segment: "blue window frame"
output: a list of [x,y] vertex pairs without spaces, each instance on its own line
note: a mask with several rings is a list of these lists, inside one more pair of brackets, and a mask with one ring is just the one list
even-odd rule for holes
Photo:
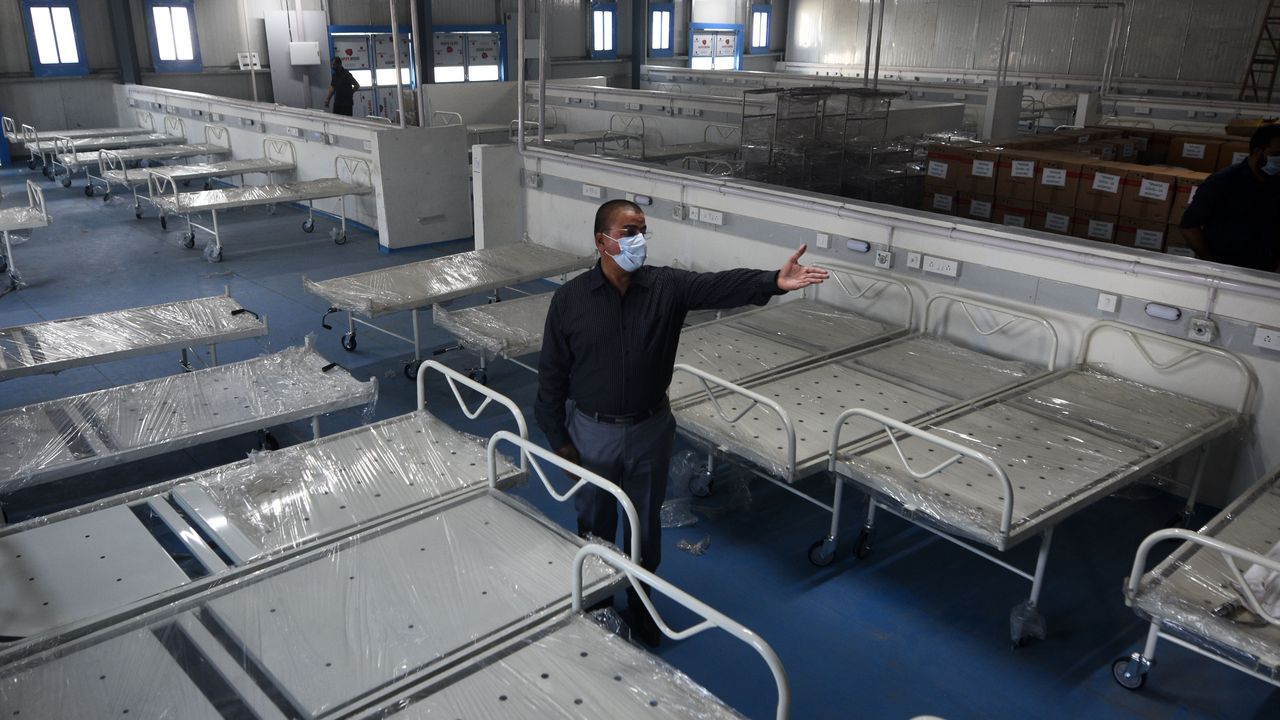
[[194,5],[192,0],[147,0],[147,20],[150,31],[150,44],[152,63],[157,72],[199,72],[203,70],[194,15]]
[[747,50],[751,53],[768,52],[770,43],[771,5],[765,4],[754,4],[751,6],[750,39]]
[[654,57],[674,57],[674,28],[675,22],[674,3],[649,3],[649,38],[648,42],[649,56]]
[[83,76],[88,74],[88,65],[84,48],[77,0],[23,0],[22,11],[33,75],[38,77]]
[[618,55],[616,43],[617,35],[617,4],[613,2],[596,2],[591,4],[590,45],[590,58],[595,59],[617,59]]

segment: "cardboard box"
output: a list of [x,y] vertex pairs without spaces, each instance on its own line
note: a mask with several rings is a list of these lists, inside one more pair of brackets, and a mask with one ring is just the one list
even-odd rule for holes
[[1113,147],[1115,151],[1115,159],[1120,162],[1131,163],[1136,163],[1138,159],[1137,154],[1137,150],[1138,142],[1133,139],[1114,137],[1095,141],[1097,145]]
[[1089,143],[1071,148],[1073,152],[1089,156],[1097,159],[1109,161],[1118,161],[1118,150],[1116,146],[1112,144],[1102,143]]
[[1212,172],[1218,169],[1218,156],[1224,141],[1201,137],[1191,136],[1179,136],[1171,140],[1167,162],[1171,165],[1201,172]]
[[1069,206],[1057,206],[1035,203],[1033,209],[1033,219],[1031,227],[1038,230],[1065,235],[1073,235],[1075,210]]
[[955,190],[938,189],[932,190],[926,189],[923,198],[921,209],[946,215],[956,215],[959,207],[959,201]]
[[1131,166],[1123,181],[1120,215],[1127,217],[1167,222],[1175,195],[1178,171],[1170,169],[1152,168],[1144,168],[1140,166]]
[[1199,173],[1192,171],[1182,171],[1178,174],[1175,192],[1175,198],[1170,210],[1169,223],[1175,225],[1181,222],[1183,215],[1193,199],[1199,187],[1209,175],[1205,173]]
[[1118,220],[1115,235],[1115,244],[1161,252],[1165,247],[1167,224],[1158,221],[1121,217]]
[[1034,207],[1033,202],[1016,198],[1000,197],[996,199],[995,210],[995,222],[999,224],[1012,227],[1027,228],[1032,227],[1034,220]]
[[1170,254],[1194,258],[1196,256],[1184,234],[1183,230],[1175,224],[1171,224],[1166,227],[1166,234],[1165,253]]
[[967,192],[977,195],[995,196],[997,187],[998,166],[1001,148],[991,147],[977,147],[967,151]]
[[1049,154],[1040,160],[1037,170],[1037,182],[1032,200],[1036,203],[1049,205],[1070,206],[1075,204],[1083,157],[1064,153]]
[[925,165],[925,184],[927,190],[934,190],[957,189],[961,173],[960,166],[965,158],[958,147],[942,144],[933,144],[927,147],[927,155]]
[[1033,202],[1038,178],[1038,165],[1041,160],[1042,153],[1027,151],[1006,149],[1000,153],[997,174],[996,193],[1003,197],[1024,201],[1028,203]]
[[1218,166],[1216,169],[1221,170],[1244,161],[1249,156],[1249,143],[1246,141],[1233,141],[1224,142],[1219,149]]
[[1120,210],[1124,177],[1132,166],[1096,160],[1081,165],[1081,174],[1074,206],[1079,209],[1102,214],[1119,214]]
[[1103,242],[1114,242],[1118,220],[1117,216],[1107,214],[1084,212],[1077,211],[1073,221],[1073,236]]
[[958,216],[991,223],[994,219],[994,198],[989,195],[960,194]]

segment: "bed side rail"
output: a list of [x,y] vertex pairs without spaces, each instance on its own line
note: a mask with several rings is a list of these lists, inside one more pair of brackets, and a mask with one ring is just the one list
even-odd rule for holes
[[[913,327],[915,315],[914,295],[905,283],[889,275],[871,272],[835,263],[818,262],[814,265],[827,270],[839,289],[850,299],[874,304],[886,289],[893,288],[901,291],[906,298],[904,328],[909,329]],[[816,297],[821,293],[820,285],[811,286]],[[861,286],[857,280],[862,280]]]
[[336,156],[335,161],[335,177],[341,180],[350,182],[354,184],[373,188],[373,183],[371,165],[367,159],[350,156]]
[[[552,497],[559,502],[563,502],[577,494],[584,486],[593,485],[613,496],[620,504],[626,516],[630,532],[631,546],[629,550],[631,561],[640,562],[640,540],[638,515],[633,503],[619,486],[588,470],[560,457],[554,453],[508,431],[501,429],[490,438],[487,451],[487,470],[490,489],[496,489],[498,480],[497,463],[497,447],[504,442],[514,444],[520,452],[522,468],[527,462]],[[547,462],[565,472],[574,483],[565,493],[559,493],[547,477],[542,461]]]
[[21,135],[23,144],[27,145],[39,142],[40,139],[39,134],[35,127],[29,124],[22,124],[20,133]]
[[112,170],[119,170],[126,173],[128,169],[126,163],[115,150],[101,149],[98,152],[98,157],[99,177],[105,177],[105,173]]
[[166,115],[164,119],[164,134],[181,138],[187,142],[187,136],[185,130],[185,124],[181,117]]
[[288,163],[295,168],[297,165],[297,159],[296,146],[289,140],[268,137],[263,139],[263,149],[264,157],[271,161]]
[[[735,424],[756,406],[763,406],[779,416],[786,434],[787,465],[783,470],[784,479],[788,482],[794,481],[796,469],[796,433],[794,425],[785,409],[778,403],[772,399],[695,367],[681,363],[674,365],[674,372],[686,372],[699,380],[707,397],[721,419],[730,424]],[[720,397],[713,391],[713,385],[724,389],[741,396],[751,401],[740,411],[731,416],[721,404]]]
[[[1219,363],[1211,363],[1207,373],[1213,373],[1213,367],[1225,364],[1240,376],[1241,393],[1236,407],[1237,412],[1246,413],[1252,408],[1257,390],[1257,380],[1250,366],[1235,353],[1186,339],[1167,335],[1109,320],[1097,321],[1087,329],[1082,340],[1078,363],[1087,364],[1096,339],[1101,332],[1108,330],[1114,331],[1129,340],[1147,365],[1158,373],[1169,373],[1180,367],[1186,367],[1190,363],[1208,358],[1218,359]],[[1162,345],[1168,348],[1180,349],[1184,352],[1166,360],[1157,360],[1150,352],[1151,345]],[[1219,378],[1211,374],[1205,374],[1205,387],[1221,386]]]
[[734,163],[726,160],[699,156],[686,156],[680,160],[680,167],[685,170],[713,176],[732,176],[738,171]]
[[[1059,346],[1059,336],[1052,323],[1042,316],[975,298],[941,292],[935,294],[926,302],[922,328],[925,332],[929,332],[932,325],[931,320],[938,319],[938,306],[949,303],[954,307],[959,307],[975,332],[984,337],[994,336],[1022,320],[1043,327],[1049,338],[1050,346],[1045,367],[1050,371],[1055,370]],[[975,308],[990,311],[1008,318],[989,328],[972,314]]]
[[[936,475],[960,460],[968,458],[986,466],[994,477],[1002,486],[1004,497],[1001,514],[1000,535],[1007,537],[1011,526],[1014,500],[1012,483],[1001,466],[985,454],[922,429],[864,408],[852,408],[843,412],[837,417],[831,433],[831,450],[827,468],[834,473],[837,466],[841,431],[850,418],[859,417],[880,424],[897,455],[903,469],[915,479],[920,480]],[[910,466],[893,431],[901,432],[920,439],[954,453],[928,470],[919,471]]]
[[[420,365],[417,375],[417,410],[426,411],[425,379],[427,369],[434,370],[444,376],[460,409],[468,420],[475,420],[491,403],[495,402],[507,408],[514,417],[521,438],[528,440],[528,428],[526,420],[518,405],[510,398],[434,360],[426,360]],[[460,390],[460,386],[480,394],[484,399],[473,409],[469,407]],[[524,472],[527,468],[523,454],[520,459],[520,469]]]
[[1267,613],[1249,586],[1237,564],[1238,560],[1258,565],[1270,571],[1280,572],[1280,561],[1254,552],[1201,533],[1179,528],[1158,530],[1146,537],[1138,548],[1126,586],[1126,602],[1131,604],[1139,589],[1149,553],[1154,546],[1164,541],[1177,540],[1192,543],[1219,552],[1234,580],[1234,588],[1248,609],[1271,626],[1280,626],[1280,619]]
[[27,179],[26,185],[29,207],[38,210],[38,211],[46,223],[49,219],[45,201],[44,190],[32,181]]
[[732,145],[736,146],[740,144],[740,128],[737,126],[713,124],[709,124],[704,129],[703,142],[714,144]]
[[68,137],[59,135],[52,138],[53,145],[54,149],[53,153],[55,160],[64,155],[69,156],[66,159],[68,163],[74,163],[76,151],[75,141]]
[[[719,628],[752,648],[764,661],[774,678],[778,698],[775,720],[788,720],[790,705],[790,690],[788,677],[779,657],[767,642],[753,631],[728,617],[677,587],[604,546],[592,543],[584,546],[577,552],[574,562],[572,593],[573,612],[578,613],[583,611],[583,572],[586,558],[594,557],[623,573],[663,633],[674,640],[683,640],[713,628]],[[701,618],[700,622],[678,631],[673,629],[663,619],[650,600],[647,589],[653,589]]]
[[0,130],[7,139],[16,140],[19,138],[18,130],[14,120],[8,116],[0,116]]
[[148,111],[139,109],[134,111],[138,126],[146,129],[151,132],[155,132],[155,127],[154,116]]
[[465,124],[461,113],[450,111],[437,110],[432,112],[431,121],[431,126],[461,125]]
[[609,131],[623,135],[629,135],[644,139],[646,130],[644,118],[643,116],[629,114],[618,113],[611,115],[609,123]]
[[225,126],[217,125],[205,125],[204,130],[204,136],[205,144],[212,145],[225,149],[227,153],[231,153],[231,142],[229,132]]

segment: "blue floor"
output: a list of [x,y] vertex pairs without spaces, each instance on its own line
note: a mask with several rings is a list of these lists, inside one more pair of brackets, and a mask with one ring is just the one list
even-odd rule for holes
[[[929,534],[886,515],[882,518],[872,555],[860,561],[850,555],[861,506],[846,515],[846,540],[834,565],[819,569],[807,562],[806,549],[828,526],[822,511],[764,482],[746,483],[741,473],[722,467],[712,497],[692,500],[696,525],[665,531],[662,575],[760,633],[779,653],[791,678],[794,718],[907,718],[925,713],[948,718],[1280,718],[1280,691],[1170,644],[1161,644],[1158,663],[1143,691],[1125,691],[1111,679],[1111,661],[1138,648],[1146,628],[1122,603],[1121,587],[1139,539],[1168,521],[1179,507],[1176,499],[1145,487],[1105,501],[1057,528],[1042,605],[1049,632],[1047,640],[1013,651],[1008,636],[1008,612],[1029,590],[1026,582]],[[342,330],[324,331],[319,322],[327,304],[303,290],[302,277],[323,279],[469,249],[465,241],[386,256],[377,251],[376,237],[355,230],[344,247],[331,243],[325,218],[311,236],[300,232],[302,213],[285,209],[270,217],[260,209],[225,214],[223,263],[209,265],[198,251],[181,248],[177,230],[162,231],[153,214],[136,221],[129,202],[85,198],[78,185],[66,190],[45,182],[54,223],[14,249],[27,287],[0,298],[0,327],[219,293],[227,286],[243,305],[269,317],[271,335],[220,347],[220,361],[238,360],[299,343],[314,332],[319,350],[361,378],[377,376],[382,384],[374,419],[396,416],[413,408],[414,387],[402,374],[408,345],[363,331],[357,352],[344,352],[337,342]],[[12,521],[242,458],[256,440],[245,436],[51,485],[12,491],[0,497]],[[775,696],[767,672],[744,645],[711,635],[662,646],[658,653],[752,717],[772,717]],[[177,372],[176,354],[122,361],[0,384],[0,410]],[[489,385],[515,398],[531,420],[536,381],[531,373],[506,362],[489,369]],[[496,419],[465,426],[442,382],[432,381],[427,388],[432,408],[477,435],[508,425]],[[0,171],[5,206],[26,201],[21,182],[39,174],[6,168]],[[535,486],[515,490],[568,526],[572,515]],[[284,445],[308,439],[306,423],[273,430]],[[359,424],[359,411],[324,418],[326,432]],[[1036,548],[1027,544],[1007,554],[1019,566],[1031,567]],[[475,364],[473,358],[450,352],[442,360],[462,370]],[[426,345],[445,345],[452,339],[432,327]],[[385,323],[402,334],[410,331],[407,314]],[[701,556],[677,547],[707,543]],[[830,497],[820,480],[809,487],[818,496]],[[687,488],[673,482],[672,495],[688,495]]]

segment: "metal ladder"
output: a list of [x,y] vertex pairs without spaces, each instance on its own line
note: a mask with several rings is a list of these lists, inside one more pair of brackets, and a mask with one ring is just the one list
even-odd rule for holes
[[1263,16],[1249,63],[1238,96],[1238,100],[1270,103],[1274,92],[1280,63],[1280,11],[1275,0],[1269,0]]

